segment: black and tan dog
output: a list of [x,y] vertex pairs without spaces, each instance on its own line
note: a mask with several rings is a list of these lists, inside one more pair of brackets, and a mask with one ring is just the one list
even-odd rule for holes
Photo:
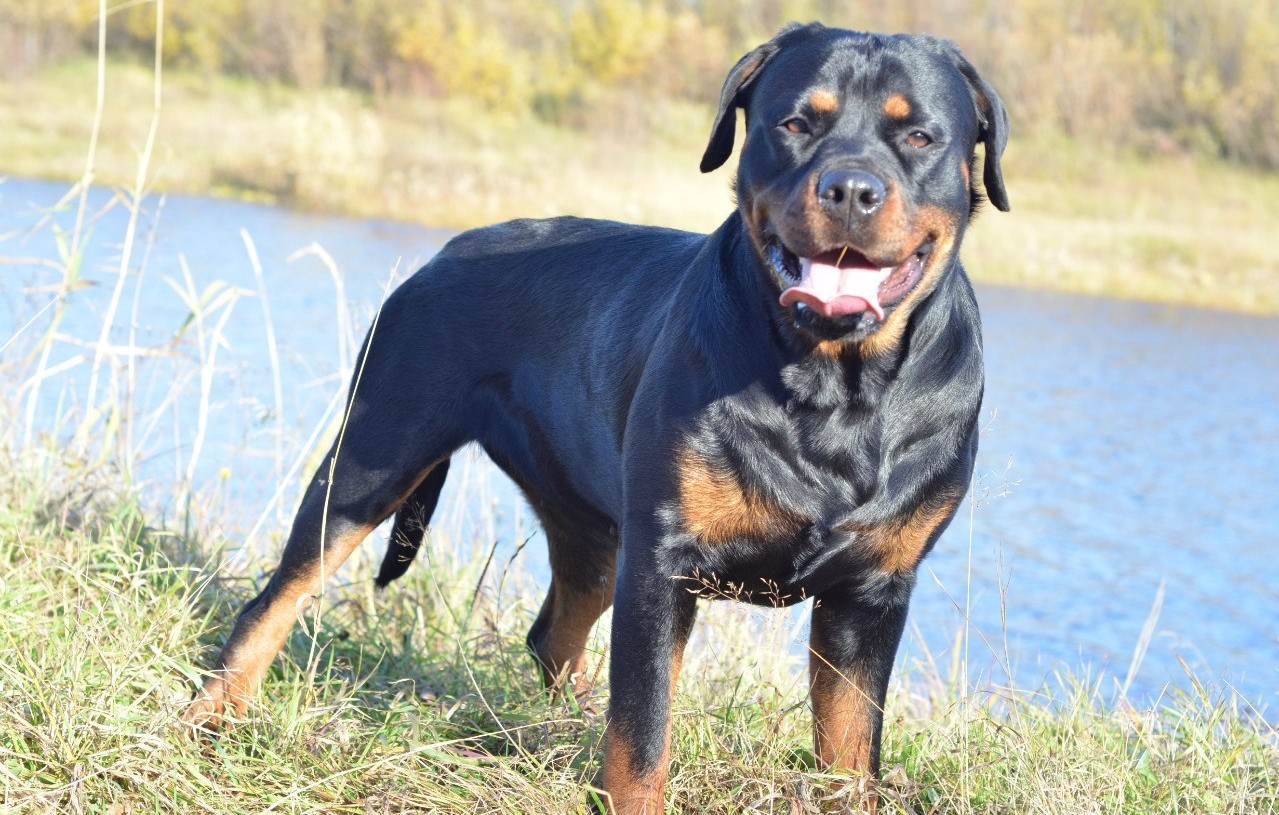
[[668,761],[671,694],[700,594],[776,605],[813,597],[810,674],[817,757],[828,767],[873,776],[878,770],[883,704],[918,565],[955,512],[973,470],[983,378],[979,317],[973,291],[958,257],[961,239],[981,197],[972,180],[976,144],[984,144],[984,192],[999,210],[1009,208],[999,166],[1009,127],[1000,99],[951,43],[927,37],[864,34],[814,25],[790,27],[740,60],[728,76],[701,169],[714,170],[731,156],[737,107],[746,109],[746,131],[736,183],[738,209],[710,236],[574,218],[509,223],[460,234],[388,299],[364,346],[350,398],[349,424],[305,494],[280,564],[264,591],[243,610],[217,665],[186,715],[189,722],[214,726],[229,706],[242,711],[294,622],[298,598],[315,592],[378,523],[397,512],[393,539],[377,581],[382,585],[404,573],[423,538],[417,518],[430,517],[455,450],[473,440],[522,488],[546,529],[552,569],[550,591],[527,638],[549,686],[581,678],[587,634],[602,611],[613,605],[609,711],[602,782],[617,813],[661,812]]

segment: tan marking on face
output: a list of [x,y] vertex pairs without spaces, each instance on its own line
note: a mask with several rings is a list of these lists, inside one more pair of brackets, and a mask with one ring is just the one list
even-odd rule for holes
[[959,162],[961,176],[962,176],[965,188],[968,189],[971,187],[971,173],[969,164],[966,158],[961,158]]
[[895,307],[893,311],[879,328],[859,343],[858,352],[863,359],[886,354],[897,347],[904,333],[911,314],[921,300],[931,292],[952,259],[955,241],[956,217],[953,213],[940,207],[928,207],[923,210],[915,220],[916,229],[902,243],[905,252],[921,245],[931,235],[934,239],[934,245],[919,282]]
[[788,511],[769,502],[755,492],[744,488],[735,473],[713,465],[691,450],[685,450],[678,457],[680,511],[686,528],[703,543],[719,543],[745,538],[772,538],[793,534],[798,526],[797,520]]
[[[885,202],[873,217],[867,231],[874,237],[874,243],[860,248],[868,254],[887,257],[905,257],[931,238],[935,244],[919,282],[896,306],[883,325],[857,344],[858,352],[863,359],[889,352],[898,345],[913,308],[932,290],[951,257],[961,216],[941,206],[929,205],[911,210],[898,184],[887,178]],[[845,242],[841,227],[824,212],[813,195],[806,194],[793,200],[782,220],[800,223],[799,230],[818,246]],[[817,342],[814,347],[817,352],[836,357],[845,352],[840,343]]]
[[[804,184],[795,188],[780,219],[780,223],[792,225],[787,234],[805,236],[812,245],[823,247],[832,247],[844,245],[846,252],[848,236],[843,223],[831,217],[830,213],[822,206],[819,197],[814,193],[820,182],[820,173],[815,173],[808,178]],[[904,199],[893,182],[886,179],[886,198],[880,209],[872,216],[868,231],[875,236],[883,235],[889,238],[903,234],[909,228],[905,216]],[[878,243],[889,243],[887,239]]]
[[811,94],[808,100],[808,105],[813,111],[823,113],[834,111],[838,108],[839,102],[837,94],[833,91],[829,89],[818,89]]
[[879,211],[874,215],[873,228],[876,235],[882,240],[889,243],[896,241],[901,242],[910,226],[906,210],[906,198],[896,183],[890,180],[886,184],[886,197]]
[[885,114],[894,119],[904,119],[910,116],[912,112],[912,106],[903,94],[898,93],[890,96],[886,99],[883,105],[883,110]]

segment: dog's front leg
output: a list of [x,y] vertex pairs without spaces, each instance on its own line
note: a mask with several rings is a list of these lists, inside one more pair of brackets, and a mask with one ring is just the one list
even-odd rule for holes
[[817,598],[812,614],[809,667],[816,756],[825,767],[874,779],[879,773],[881,732],[887,686],[907,615],[906,601],[872,605],[855,596],[852,591],[830,591]]
[[611,696],[606,734],[603,786],[608,793],[614,815],[658,815],[664,811],[664,790],[669,761],[671,700],[684,648],[696,614],[696,598],[660,566],[649,537],[624,536],[623,550],[619,558],[615,588],[610,671]]

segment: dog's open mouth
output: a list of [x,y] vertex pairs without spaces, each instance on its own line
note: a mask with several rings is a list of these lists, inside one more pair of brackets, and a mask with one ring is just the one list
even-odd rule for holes
[[871,311],[879,321],[885,318],[885,308],[901,300],[921,279],[925,260],[931,248],[930,242],[921,246],[904,261],[894,266],[881,266],[851,247],[825,252],[813,257],[799,257],[774,239],[767,244],[766,252],[769,263],[778,277],[788,285],[781,293],[780,302],[783,307],[798,303],[830,319]]

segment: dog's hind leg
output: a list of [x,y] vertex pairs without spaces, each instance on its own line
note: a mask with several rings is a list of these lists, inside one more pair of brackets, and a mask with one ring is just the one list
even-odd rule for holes
[[558,691],[565,679],[570,680],[574,694],[584,693],[589,687],[589,680],[585,673],[587,640],[594,623],[612,605],[615,561],[615,550],[610,543],[585,544],[558,527],[544,522],[548,538],[552,575],[550,588],[539,613],[527,637],[528,646],[539,665],[544,683],[549,690]]
[[430,521],[435,511],[449,468],[449,459],[445,459],[433,467],[427,476],[396,512],[387,550],[375,580],[377,587],[383,588],[406,572],[426,538]]
[[443,483],[445,462],[462,445],[474,438],[473,425],[481,414],[467,398],[476,390],[467,372],[472,368],[456,356],[424,354],[422,349],[434,347],[452,331],[445,319],[423,319],[433,295],[434,276],[420,272],[391,294],[367,337],[356,364],[344,427],[307,488],[295,518],[280,563],[263,591],[243,609],[220,657],[183,717],[192,725],[216,727],[229,707],[242,714],[271,662],[285,642],[304,604],[322,593],[326,582],[359,544],[378,525],[410,499],[436,498],[438,484],[423,485],[433,479]]
[[389,404],[366,401],[356,409],[343,438],[335,443],[305,493],[279,564],[264,590],[244,608],[217,663],[184,715],[185,722],[215,729],[229,707],[241,716],[274,657],[283,645],[306,601],[322,593],[325,583],[367,535],[409,499],[426,493],[422,485],[434,476],[442,483],[444,463],[461,441],[442,443],[441,423]]

